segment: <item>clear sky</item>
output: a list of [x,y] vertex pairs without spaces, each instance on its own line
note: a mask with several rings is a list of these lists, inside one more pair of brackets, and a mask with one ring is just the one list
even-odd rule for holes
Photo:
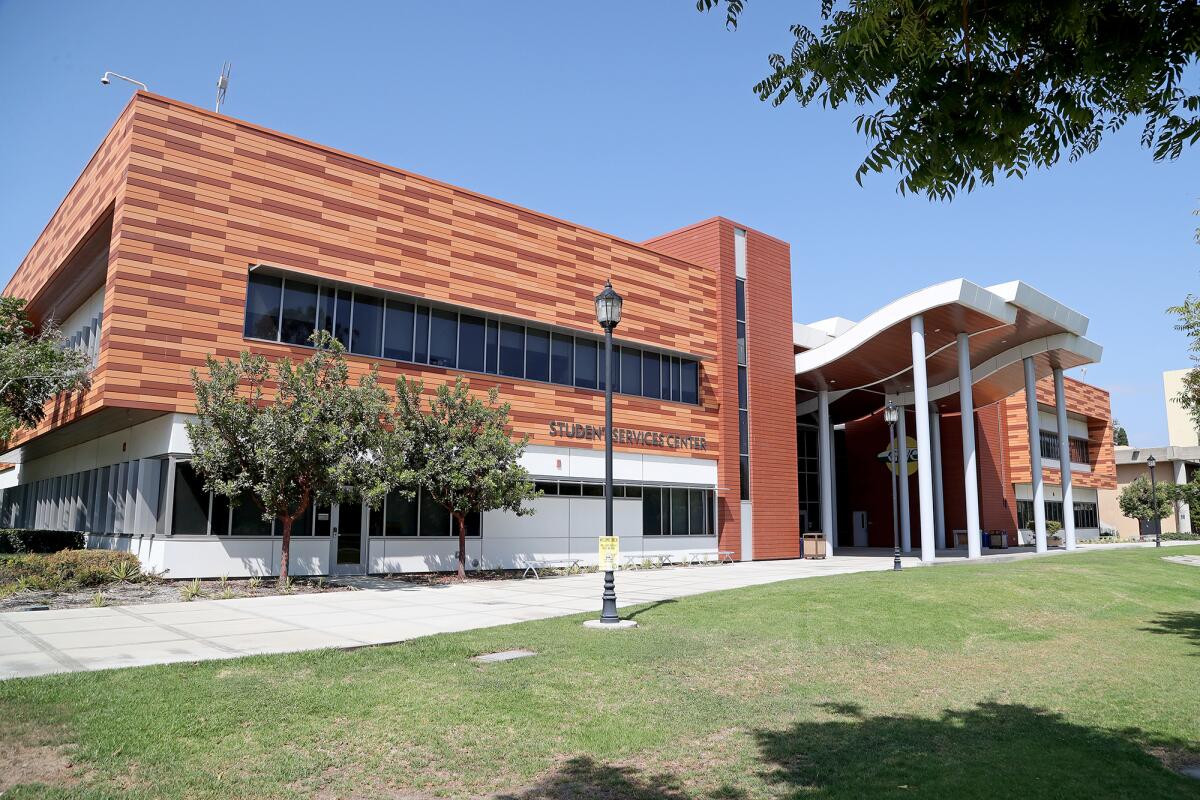
[[1200,199],[1199,151],[1160,165],[1139,144],[1137,126],[1109,138],[1096,155],[943,204],[895,194],[893,174],[869,177],[861,189],[852,178],[866,146],[852,129],[853,112],[760,103],[750,87],[766,73],[766,55],[791,47],[787,26],[812,14],[818,3],[751,2],[738,32],[727,32],[720,17],[696,13],[693,0],[622,3],[580,2],[223,2],[193,3],[0,0],[0,279],[14,271],[122,108],[133,87],[97,81],[106,69],[136,77],[158,93],[210,107],[221,62],[234,62],[225,113],[638,241],[718,213],[791,242],[795,319],[804,322],[835,315],[856,319],[909,290],[959,276],[986,285],[1020,278],[1091,317],[1089,336],[1105,347],[1103,363],[1088,368],[1085,379],[1110,389],[1114,411],[1136,445],[1166,443],[1161,371],[1188,365],[1185,342],[1163,310],[1197,286],[1200,247],[1192,241]]

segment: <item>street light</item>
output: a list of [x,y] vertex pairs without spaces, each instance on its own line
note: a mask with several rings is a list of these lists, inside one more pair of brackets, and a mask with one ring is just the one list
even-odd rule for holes
[[[612,390],[612,332],[621,320],[623,299],[612,287],[610,281],[606,281],[604,288],[595,298],[596,317],[598,322],[605,332],[605,537],[613,537],[613,475]],[[617,624],[621,622],[617,613],[614,570],[605,570],[600,624]]]
[[111,71],[106,71],[100,79],[101,85],[110,85],[112,77],[122,80],[140,87],[142,91],[149,91],[147,85],[140,81]]
[[1161,518],[1158,514],[1159,506],[1156,489],[1155,470],[1156,464],[1156,460],[1152,454],[1147,459],[1147,464],[1150,473],[1151,489],[1151,509],[1154,516],[1155,528],[1155,541],[1156,547],[1161,547]]
[[889,400],[884,408],[884,418],[889,428],[889,467],[891,474],[892,506],[893,518],[894,562],[893,566],[894,570],[901,570],[897,498],[897,477],[898,465],[904,461],[896,458],[899,454],[899,445],[896,441],[895,427],[899,417],[899,411],[895,403]]

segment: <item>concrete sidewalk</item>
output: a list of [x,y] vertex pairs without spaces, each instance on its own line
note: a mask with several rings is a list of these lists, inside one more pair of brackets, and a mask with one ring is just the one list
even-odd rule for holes
[[[495,626],[599,610],[603,576],[595,573],[564,577],[425,586],[393,582],[393,588],[331,593],[144,605],[2,613],[0,617],[0,679],[63,672],[238,657],[245,655],[392,643],[432,634]],[[873,550],[817,561],[787,560],[619,572],[617,583],[619,605],[625,606],[799,578],[892,569],[892,557],[889,551]],[[982,557],[984,562],[1006,561],[1035,555],[1002,553]],[[964,563],[961,552],[940,555],[938,563]],[[904,557],[905,566],[917,566],[916,557]]]

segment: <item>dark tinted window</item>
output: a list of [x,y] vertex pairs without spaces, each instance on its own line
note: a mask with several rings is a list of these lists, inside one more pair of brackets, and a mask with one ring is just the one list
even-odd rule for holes
[[[604,497],[604,484],[596,484],[586,483],[582,485],[582,496],[587,497]],[[615,490],[614,492],[614,498],[616,495]]]
[[670,488],[671,502],[671,535],[685,535],[689,533],[688,515],[689,511],[689,489]]
[[680,359],[671,357],[671,376],[672,388],[671,399],[677,401],[681,400],[681,380]]
[[414,311],[413,304],[392,300],[388,300],[386,308],[386,316],[384,330],[384,357],[401,360],[411,360],[413,356],[413,343]]
[[417,502],[414,494],[411,499],[394,490],[387,495],[384,531],[386,536],[417,536]]
[[441,309],[433,309],[430,324],[429,351],[429,362],[432,366],[451,367],[456,367],[457,351],[457,330],[458,316],[456,312],[448,311]]
[[481,317],[464,314],[460,316],[458,339],[458,369],[484,372],[485,360],[485,320]]
[[383,319],[383,303],[380,297],[356,293],[354,298],[353,329],[350,350],[355,353],[370,356],[379,356],[381,352],[381,342]]
[[740,408],[748,408],[748,398],[747,371],[745,367],[738,367],[738,395]]
[[280,306],[280,295],[282,282],[281,278],[255,273],[251,273],[248,280],[244,334],[249,337],[276,340],[278,333]]
[[746,312],[745,281],[741,279],[735,280],[736,288],[736,320],[747,320]]
[[643,490],[642,498],[643,520],[643,535],[659,535],[662,531],[662,517],[661,490],[657,487],[648,487]]
[[750,500],[749,479],[749,457],[744,455],[740,457],[740,499],[745,500]]
[[659,355],[651,353],[643,353],[642,358],[642,392],[645,396],[653,398],[661,398],[660,360]]
[[526,379],[546,381],[549,379],[550,336],[549,332],[528,327],[526,334],[526,373]]
[[539,481],[535,483],[535,489],[542,492],[546,496],[554,496],[558,494],[558,482],[550,481],[545,482]]
[[334,322],[336,289],[326,286],[320,288],[320,294],[318,306],[318,316],[317,325],[318,329],[332,334],[334,329]]
[[660,373],[661,377],[660,386],[660,397],[667,400],[671,399],[672,395],[671,364],[671,358],[665,355],[660,357],[661,366]]
[[559,495],[576,496],[580,496],[582,492],[580,484],[571,482],[559,482]]
[[592,389],[597,388],[597,345],[595,341],[584,339],[575,339],[575,386]]
[[642,374],[641,351],[634,348],[622,347],[620,353],[621,379],[620,390],[627,394],[640,395],[642,391]]
[[212,534],[219,535],[224,535],[228,533],[229,527],[229,499],[223,495],[213,494],[211,503],[212,511],[210,518],[210,530]]
[[488,320],[486,329],[485,358],[485,372],[495,375],[498,371],[498,360],[499,332],[498,321],[494,320]]
[[307,345],[316,325],[317,300],[318,294],[316,285],[287,278],[284,285],[281,333],[281,341],[291,344]]
[[524,378],[524,326],[505,323],[500,325],[500,341],[499,374],[512,377]]
[[446,508],[434,500],[427,494],[423,492],[420,499],[420,536],[450,536],[450,515]]
[[184,462],[176,464],[172,514],[172,534],[177,535],[204,535],[208,533],[209,494],[203,489],[203,481],[189,463]]
[[429,308],[417,306],[415,313],[414,340],[414,361],[418,363],[428,363],[429,323]]
[[337,289],[334,313],[334,326],[333,330],[334,336],[345,348],[349,350],[352,307],[352,292],[342,289]]
[[554,333],[552,338],[551,347],[551,371],[550,380],[555,383],[569,385],[573,384],[573,356],[574,340],[572,336]]
[[691,489],[689,492],[689,529],[691,534],[696,535],[701,535],[705,532],[704,509],[704,499],[705,491],[698,489]]
[[698,402],[698,366],[697,362],[689,360],[683,360],[681,367],[681,398],[682,402],[694,404]]
[[230,531],[232,535],[243,535],[266,536],[271,534],[271,523],[263,520],[263,511],[254,500],[252,492],[246,491],[239,496],[237,505],[232,508],[232,526]]

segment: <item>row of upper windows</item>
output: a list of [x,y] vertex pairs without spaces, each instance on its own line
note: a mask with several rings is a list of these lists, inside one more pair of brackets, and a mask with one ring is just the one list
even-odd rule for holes
[[[605,387],[605,355],[602,340],[497,319],[468,311],[411,302],[367,291],[335,287],[256,271],[249,275],[244,336],[296,345],[308,345],[313,330],[328,330],[350,353],[599,390]],[[698,361],[626,346],[614,346],[613,390],[620,393],[694,404],[699,403],[699,366]]]
[[[1060,460],[1060,444],[1057,432],[1041,430],[1039,439],[1042,458]],[[1069,436],[1068,441],[1070,462],[1077,464],[1090,464],[1090,449],[1088,440]]]

